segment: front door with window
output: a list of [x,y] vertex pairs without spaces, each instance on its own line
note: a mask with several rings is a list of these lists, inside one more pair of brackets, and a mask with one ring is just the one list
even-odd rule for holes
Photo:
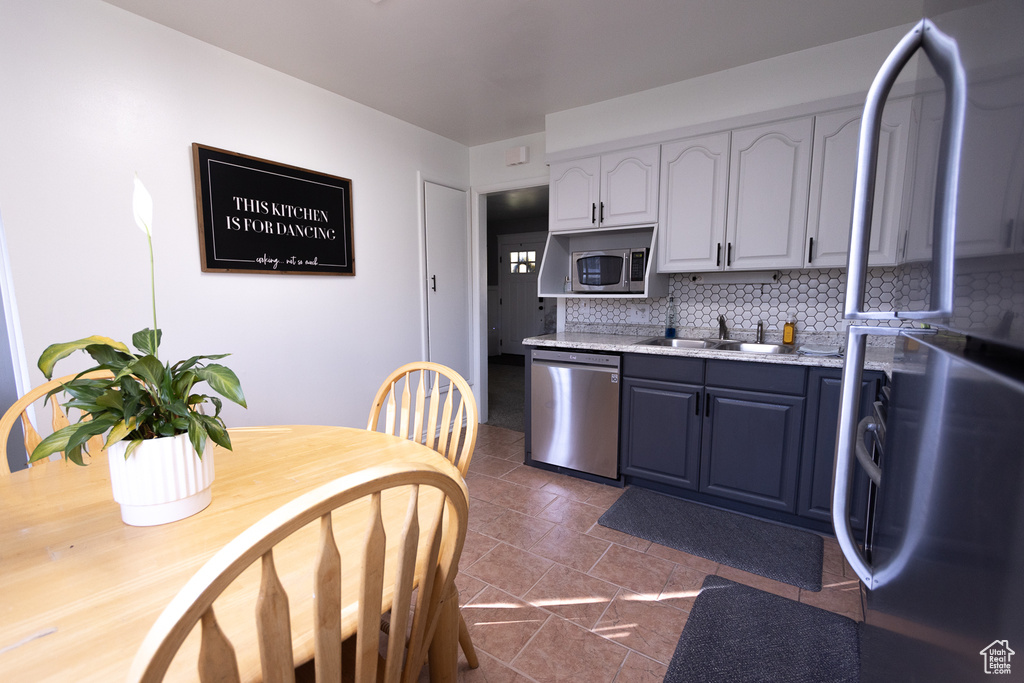
[[500,331],[499,336],[501,353],[525,355],[525,349],[522,343],[524,338],[544,333],[545,300],[538,297],[537,275],[545,244],[545,233],[499,235],[500,263],[499,285],[500,297]]

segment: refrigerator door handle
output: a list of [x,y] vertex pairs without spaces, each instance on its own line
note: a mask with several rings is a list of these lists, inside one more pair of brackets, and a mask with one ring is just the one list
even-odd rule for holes
[[901,328],[878,326],[850,326],[847,331],[846,355],[840,389],[840,406],[832,489],[832,523],[840,548],[852,568],[869,589],[873,588],[874,568],[869,564],[862,551],[855,542],[850,520],[850,502],[858,436],[858,414],[867,336],[895,336],[900,334]]
[[[868,91],[861,123],[849,253],[847,291],[844,314],[847,319],[861,320],[924,319],[950,318],[953,310],[953,258],[958,178],[966,101],[966,78],[956,42],[924,18],[901,39],[881,67]],[[864,301],[870,242],[870,224],[873,208],[875,178],[884,104],[899,73],[919,48],[923,49],[944,83],[946,98],[939,154],[933,230],[933,266],[930,311],[864,311]]]
[[865,438],[868,432],[875,432],[878,426],[875,422],[873,416],[866,416],[858,423],[855,450],[856,459],[871,481],[877,486],[881,484],[881,471],[878,465],[872,460],[871,453],[865,443]]

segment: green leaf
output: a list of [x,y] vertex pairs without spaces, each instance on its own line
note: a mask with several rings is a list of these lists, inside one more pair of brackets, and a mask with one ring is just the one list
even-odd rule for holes
[[119,413],[123,411],[124,407],[124,402],[122,392],[114,389],[108,389],[95,399],[96,405],[101,407],[114,409]]
[[76,427],[67,441],[67,450],[75,450],[84,447],[89,439],[95,436],[102,434],[115,425],[118,419],[115,415],[103,414],[94,419],[81,422],[71,426]]
[[229,434],[222,420],[203,415],[197,417],[204,425],[209,436],[215,443],[229,450],[232,450]]
[[228,356],[232,354],[217,354],[213,355],[206,355],[194,356],[184,361],[180,361],[174,365],[173,370],[175,373],[187,370],[194,366],[201,360],[217,360]]
[[165,374],[164,367],[154,355],[147,355],[140,358],[133,363],[130,368],[132,373],[142,378],[155,387],[160,387]]
[[225,366],[217,364],[211,364],[205,367],[196,368],[197,375],[203,380],[208,382],[213,389],[226,398],[246,408],[247,406],[239,381],[235,373]]
[[146,328],[133,334],[132,342],[136,349],[144,354],[157,356],[158,348],[162,338],[162,330],[156,329],[156,344],[154,347],[154,341],[153,330],[150,328]]
[[105,443],[104,448],[108,448],[113,444],[118,442],[125,438],[128,434],[134,430],[136,426],[136,419],[132,417],[126,421],[122,420],[112,427]]
[[113,370],[118,370],[122,369],[133,360],[134,356],[128,353],[124,353],[110,346],[98,344],[91,344],[84,349],[101,367]]
[[206,429],[202,422],[196,418],[195,414],[189,415],[188,428],[188,434],[190,442],[198,455],[202,457],[205,447],[207,436]]
[[124,456],[126,461],[131,454],[137,447],[141,445],[144,440],[142,439],[133,439],[130,443],[126,449]]
[[175,416],[184,417],[188,417],[191,412],[187,404],[183,401],[176,399],[164,407]]
[[69,448],[65,453],[65,458],[79,466],[86,466],[82,454],[82,446],[78,446],[73,448]]
[[172,384],[172,390],[175,396],[184,396],[188,395],[192,387],[199,379],[193,370],[186,370],[175,378]]
[[85,400],[94,400],[110,389],[114,383],[110,380],[77,379],[69,382],[51,391],[48,395],[52,395],[63,391],[75,398]]
[[55,453],[65,451],[68,441],[76,429],[78,424],[66,426],[54,432],[43,439],[33,451],[28,462],[33,463],[50,456]]
[[76,351],[85,349],[93,345],[105,345],[130,354],[128,347],[122,343],[106,337],[96,335],[70,342],[49,345],[40,357],[37,365],[47,379],[51,379],[54,366],[56,362]]

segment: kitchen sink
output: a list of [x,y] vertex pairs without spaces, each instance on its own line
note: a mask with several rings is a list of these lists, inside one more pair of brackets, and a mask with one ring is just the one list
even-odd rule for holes
[[672,347],[677,348],[708,349],[749,353],[774,354],[792,354],[796,352],[796,347],[780,344],[743,342],[731,339],[718,339],[714,338],[702,339],[672,338],[656,337],[634,342],[635,345]]
[[718,350],[735,351],[750,353],[775,354],[792,354],[796,352],[796,348],[790,345],[763,343],[733,342],[723,342],[714,347]]
[[662,346],[678,348],[711,349],[718,348],[719,340],[712,340],[656,337],[633,343],[636,345],[657,346]]

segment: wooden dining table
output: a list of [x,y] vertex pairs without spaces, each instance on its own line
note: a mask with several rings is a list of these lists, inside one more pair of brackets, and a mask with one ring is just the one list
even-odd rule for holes
[[[271,426],[230,429],[233,451],[216,447],[212,504],[196,515],[173,523],[151,527],[131,527],[122,522],[119,508],[112,498],[105,454],[97,454],[86,468],[56,460],[0,478],[0,681],[122,681],[146,632],[188,579],[216,552],[245,529],[286,502],[337,477],[375,465],[394,461],[427,463],[458,478],[458,470],[437,452],[411,441],[361,429],[325,426]],[[296,663],[307,661],[313,656],[312,567],[316,530],[309,528],[308,543],[300,536],[291,541],[302,546],[275,558],[290,599]],[[237,627],[242,643],[235,643],[244,680],[259,680],[254,611],[258,566],[248,569],[214,608],[226,631]],[[448,608],[431,646],[431,679],[454,680],[457,651],[457,606]],[[335,532],[344,563],[355,557],[365,529],[358,514],[349,521],[335,519]],[[196,680],[195,655],[198,649],[198,633],[192,634],[173,664],[166,680]],[[355,586],[343,585],[343,601],[354,601]],[[354,620],[343,617],[343,635],[354,633]],[[434,659],[445,661],[437,668]]]

